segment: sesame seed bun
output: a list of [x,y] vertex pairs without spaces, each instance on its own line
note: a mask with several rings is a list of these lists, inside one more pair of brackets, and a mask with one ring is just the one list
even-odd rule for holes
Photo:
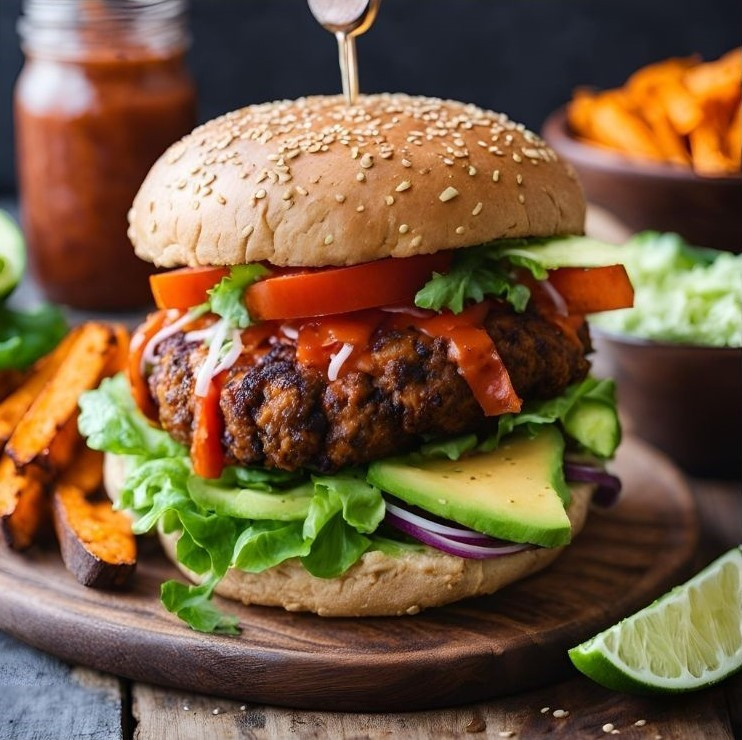
[[[215,589],[217,594],[247,604],[282,607],[289,611],[307,611],[330,617],[392,616],[411,615],[430,607],[445,605],[466,598],[490,594],[551,564],[565,548],[539,548],[488,560],[462,559],[425,546],[421,551],[406,552],[398,558],[378,551],[369,551],[341,577],[330,579],[318,578],[307,572],[298,560],[292,559],[258,574],[231,569]],[[572,500],[567,512],[572,526],[573,538],[581,531],[585,522],[593,488],[588,484],[571,485]],[[115,501],[122,486],[127,464],[125,459],[109,454],[105,458],[104,478],[107,492]],[[197,583],[200,578],[178,563],[176,555],[178,533],[166,535],[160,532],[160,540],[167,555],[188,578]]]
[[386,94],[362,97],[350,108],[341,97],[314,97],[249,106],[206,123],[172,147],[154,164],[131,208],[129,235],[139,257],[164,267],[238,264],[264,260],[277,265],[310,266],[348,265],[388,257],[403,257],[478,244],[499,238],[583,234],[585,207],[582,191],[574,173],[539,137],[500,114],[454,101]]

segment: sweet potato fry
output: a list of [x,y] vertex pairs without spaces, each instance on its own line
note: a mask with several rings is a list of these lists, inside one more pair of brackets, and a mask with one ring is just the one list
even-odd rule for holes
[[600,95],[594,100],[593,119],[593,130],[596,141],[603,144],[614,147],[630,154],[656,160],[662,160],[662,154],[654,141],[651,130],[641,118],[630,111],[624,101],[624,96],[620,92],[612,91]]
[[702,103],[713,101],[732,104],[740,98],[740,81],[742,77],[742,48],[738,48],[729,52],[716,61],[700,64],[687,71],[683,77],[683,81],[688,90]]
[[662,105],[657,100],[647,102],[644,108],[644,116],[652,131],[656,142],[666,161],[686,165],[690,164],[690,158],[684,140],[671,123]]
[[734,171],[733,163],[724,153],[721,133],[713,122],[706,120],[690,133],[689,137],[693,166],[697,173],[708,176],[722,176]]
[[71,343],[68,353],[52,377],[46,384],[17,425],[6,445],[6,452],[20,470],[34,462],[43,468],[48,466],[48,455],[56,437],[76,413],[78,400],[81,393],[96,386],[108,366],[112,352],[116,352],[116,337],[111,327],[103,324],[89,323],[82,326],[78,334]]
[[651,98],[657,88],[662,86],[669,80],[678,81],[682,79],[685,72],[699,62],[698,56],[680,58],[673,58],[647,65],[634,72],[627,80],[625,88],[632,98],[642,105],[647,98]]
[[656,93],[664,108],[667,116],[677,133],[681,135],[687,135],[699,125],[703,120],[704,115],[702,106],[696,99],[684,86],[679,80],[669,80],[656,89]]
[[111,376],[126,369],[129,355],[129,350],[130,336],[126,327],[121,324],[113,324],[112,327],[115,338],[116,350],[111,353],[109,365],[106,369],[105,376]]
[[129,518],[123,513],[114,511],[109,500],[93,500],[90,495],[99,487],[102,477],[102,455],[86,448],[78,456],[54,488],[52,509],[55,528],[66,567],[82,585],[97,588],[110,588],[123,586],[132,574],[136,564],[136,543]]
[[18,423],[46,384],[58,369],[67,353],[72,342],[79,330],[74,330],[67,335],[53,352],[39,360],[21,385],[16,389],[0,403],[0,450],[4,447]]
[[32,470],[18,474],[12,460],[4,455],[0,459],[0,537],[11,549],[22,550],[27,548],[36,541],[37,537],[49,521],[49,505],[41,478]]
[[737,105],[735,113],[729,125],[725,139],[725,144],[726,152],[736,171],[739,171],[742,166],[742,106]]

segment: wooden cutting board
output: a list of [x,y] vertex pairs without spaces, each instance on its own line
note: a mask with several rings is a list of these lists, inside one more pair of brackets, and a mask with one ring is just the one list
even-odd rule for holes
[[237,638],[204,635],[189,630],[159,605],[159,583],[178,574],[159,552],[155,542],[145,543],[132,590],[121,594],[82,588],[64,568],[56,551],[38,549],[22,555],[0,551],[0,629],[65,660],[138,680],[242,700],[311,709],[385,711],[433,708],[481,700],[553,682],[570,672],[566,649],[638,609],[684,578],[697,543],[697,516],[690,491],[678,470],[665,457],[632,438],[623,444],[615,467],[624,481],[624,496],[616,509],[592,512],[584,531],[552,567],[494,595],[403,618],[329,619],[225,602],[219,604],[240,616],[244,632]]

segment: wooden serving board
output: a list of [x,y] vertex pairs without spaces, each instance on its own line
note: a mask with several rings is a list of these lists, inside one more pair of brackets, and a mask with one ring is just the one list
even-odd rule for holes
[[622,445],[616,467],[624,482],[624,497],[612,511],[593,511],[583,532],[552,567],[490,597],[474,599],[412,617],[360,619],[329,619],[221,601],[221,606],[240,616],[244,632],[237,638],[198,634],[185,627],[159,604],[159,583],[178,574],[152,541],[144,546],[132,591],[120,593],[96,591],[80,586],[64,568],[56,551],[38,549],[22,555],[0,551],[0,629],[65,660],[142,681],[248,701],[312,709],[386,711],[433,708],[476,701],[553,682],[570,672],[566,649],[638,609],[684,578],[696,546],[698,523],[692,496],[679,471],[665,457],[632,438]]

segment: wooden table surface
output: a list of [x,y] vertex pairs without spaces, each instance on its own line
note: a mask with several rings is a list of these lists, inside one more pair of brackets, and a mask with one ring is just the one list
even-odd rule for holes
[[[378,738],[382,737],[439,738],[463,736],[528,738],[545,736],[598,738],[612,733],[603,729],[609,722],[622,737],[655,739],[742,738],[742,674],[716,688],[676,698],[641,698],[608,691],[577,674],[570,680],[543,689],[470,706],[404,714],[347,714],[312,712],[246,704],[135,683],[79,667],[70,666],[0,633],[0,740],[39,740],[62,738],[116,739],[205,738]],[[742,541],[742,487],[739,482],[690,480],[701,514],[702,536],[696,564],[699,568],[721,553]],[[554,718],[554,710],[567,710],[567,717]]]

